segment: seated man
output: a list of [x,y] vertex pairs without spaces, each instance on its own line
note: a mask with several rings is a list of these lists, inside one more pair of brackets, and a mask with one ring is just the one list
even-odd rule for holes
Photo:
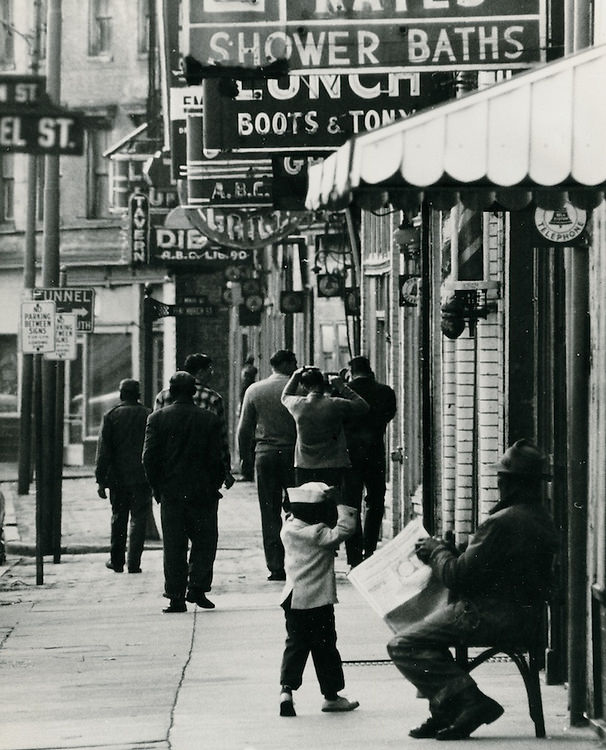
[[532,639],[543,604],[549,595],[553,557],[558,547],[558,535],[550,514],[541,502],[540,482],[546,475],[542,472],[543,458],[537,448],[527,440],[519,440],[505,452],[497,466],[500,499],[487,520],[480,525],[465,551],[459,557],[452,546],[430,536],[417,544],[417,555],[449,589],[449,603],[420,622],[399,632],[388,644],[388,651],[396,666],[429,702],[431,715],[423,724],[409,732],[411,737],[445,740],[466,739],[479,725],[492,723],[502,715],[503,707],[481,692],[472,678],[453,658],[448,647],[474,645],[497,645],[504,642],[525,643]]

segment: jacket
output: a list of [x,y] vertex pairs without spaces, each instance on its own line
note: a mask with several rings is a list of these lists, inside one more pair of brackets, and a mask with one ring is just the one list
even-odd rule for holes
[[101,487],[113,489],[147,483],[141,460],[147,418],[151,410],[137,402],[122,401],[121,403],[104,414],[97,443],[96,466],[95,476],[97,482]]
[[353,534],[356,526],[356,509],[339,503],[337,507],[338,515],[336,527],[332,528],[323,523],[308,524],[292,515],[287,516],[280,535],[285,549],[285,561],[286,581],[282,594],[281,602],[285,601],[292,592],[291,605],[293,609],[307,609],[337,603],[336,580],[334,569],[334,552],[341,542]]
[[483,599],[494,599],[526,605],[546,601],[550,595],[553,559],[558,547],[558,534],[552,519],[546,508],[538,502],[513,504],[492,514],[478,528],[465,551],[459,557],[445,545],[437,546],[430,555],[429,563],[433,571],[456,598]]
[[395,393],[391,387],[377,382],[371,375],[367,377],[356,377],[348,383],[349,387],[366,401],[370,408],[366,415],[349,417],[344,425],[347,443],[352,461],[364,456],[365,452],[374,451],[384,455],[385,450],[384,437],[387,425],[394,417],[397,410]]
[[185,401],[178,400],[172,404],[154,412],[148,417],[143,450],[143,463],[147,477],[156,497],[185,496],[203,500],[214,500],[221,496],[218,491],[225,478],[225,467],[222,461],[220,444],[221,426],[219,418],[209,410],[197,408],[191,400]]

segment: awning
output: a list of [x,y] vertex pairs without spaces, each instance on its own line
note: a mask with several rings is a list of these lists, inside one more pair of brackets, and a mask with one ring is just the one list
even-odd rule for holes
[[569,199],[596,205],[602,198],[600,191],[606,185],[606,97],[602,94],[606,74],[606,45],[600,45],[550,63],[497,84],[351,139],[323,162],[310,168],[306,205],[309,210],[347,205],[355,195],[363,197],[370,189],[375,197],[371,202],[406,201],[405,193],[427,191],[433,194],[461,191],[461,199],[470,198],[490,203],[496,200],[508,208],[520,207],[532,199],[532,192],[571,191]]

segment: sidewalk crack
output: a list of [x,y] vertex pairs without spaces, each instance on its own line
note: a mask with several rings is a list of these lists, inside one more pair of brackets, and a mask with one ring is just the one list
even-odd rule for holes
[[182,688],[187,670],[192,658],[196,632],[198,609],[197,606],[194,610],[193,619],[193,624],[190,644],[186,660],[181,671],[179,682],[176,689],[173,703],[171,708],[169,726],[167,731],[166,740],[168,750],[172,750],[171,734],[174,727],[176,710],[181,689]]

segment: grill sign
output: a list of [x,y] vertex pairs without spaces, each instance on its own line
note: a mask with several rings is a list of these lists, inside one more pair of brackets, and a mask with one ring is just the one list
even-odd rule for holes
[[396,67],[431,69],[438,67],[449,70],[502,68],[523,68],[542,59],[542,0],[288,0],[242,1],[190,0],[188,16],[185,20],[185,48],[203,64],[217,63],[255,67],[280,59],[288,59],[291,72],[367,72],[371,70],[385,72]]

